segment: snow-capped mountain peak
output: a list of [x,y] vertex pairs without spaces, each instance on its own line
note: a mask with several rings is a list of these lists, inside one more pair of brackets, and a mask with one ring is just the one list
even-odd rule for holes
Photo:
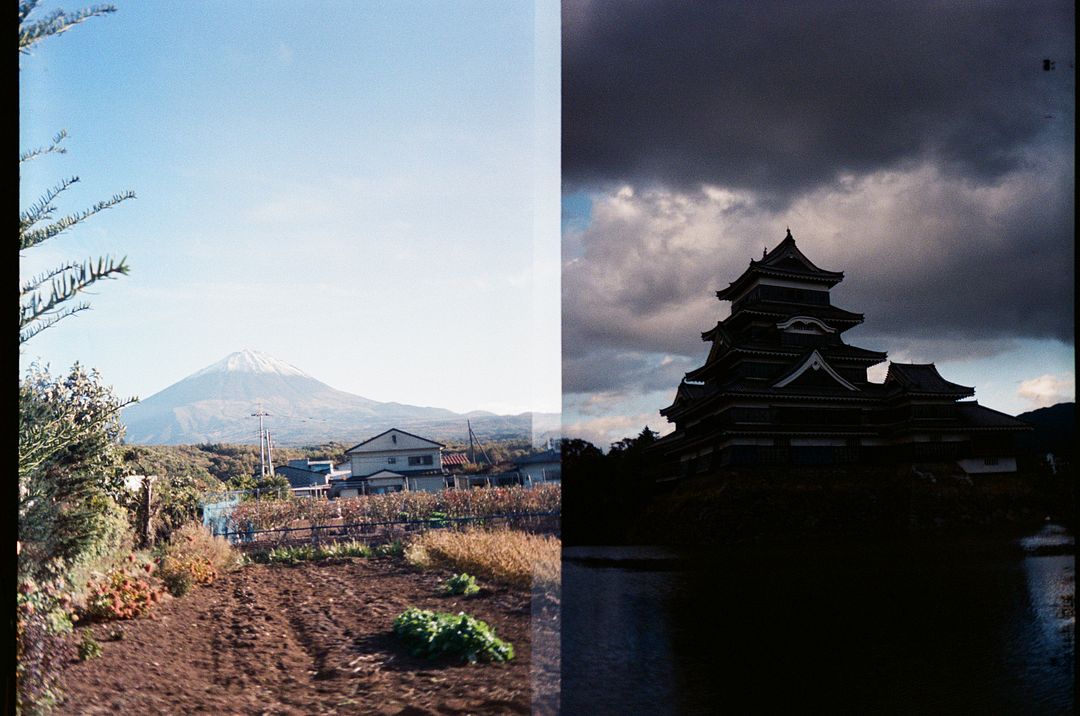
[[248,349],[244,349],[230,354],[219,361],[197,372],[189,377],[194,377],[217,372],[231,372],[267,374],[273,374],[285,376],[297,376],[309,378],[307,374],[294,366],[264,353]]

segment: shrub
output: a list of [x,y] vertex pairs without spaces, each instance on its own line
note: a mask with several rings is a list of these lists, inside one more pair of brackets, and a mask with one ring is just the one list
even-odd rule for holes
[[427,568],[438,566],[469,572],[490,580],[516,587],[559,585],[561,572],[561,543],[557,538],[504,529],[486,530],[473,528],[461,531],[442,530],[425,532],[415,537],[406,549],[405,558],[416,567]]
[[466,573],[462,573],[454,575],[447,580],[444,586],[444,592],[448,595],[461,595],[467,597],[479,593],[480,589],[474,577]]
[[81,640],[78,646],[78,655],[81,660],[87,660],[99,657],[102,652],[102,648],[95,638],[91,631],[87,629],[83,633]]
[[176,567],[178,568],[167,570],[162,568],[162,579],[165,586],[171,595],[175,597],[181,597],[187,594],[193,585],[194,579],[189,569]]
[[159,581],[153,574],[153,564],[149,562],[140,562],[133,553],[129,563],[106,574],[101,579],[90,584],[84,611],[89,618],[102,620],[135,618],[144,614],[160,601],[163,594]]
[[393,630],[409,647],[412,656],[425,656],[430,659],[446,656],[459,656],[470,663],[481,661],[507,661],[513,658],[514,654],[512,645],[497,638],[495,631],[484,622],[464,613],[453,614],[433,612],[412,607],[395,618]]
[[16,621],[16,647],[17,713],[45,713],[59,701],[58,676],[63,664],[74,658],[74,648],[67,635],[72,629],[71,601],[61,581],[37,584],[32,579],[21,579],[18,586]]
[[181,596],[189,591],[193,585],[212,583],[220,573],[237,563],[237,553],[230,543],[221,537],[211,535],[200,523],[190,522],[175,530],[170,541],[160,551],[160,576],[173,596]]
[[19,510],[20,574],[42,580],[54,576],[43,573],[51,566],[61,566],[60,575],[79,562],[116,546],[115,536],[122,523],[116,521],[117,496],[124,492],[120,471],[119,440],[124,432],[117,415],[125,403],[116,399],[95,372],[88,372],[76,364],[67,376],[55,377],[35,365],[19,384]]

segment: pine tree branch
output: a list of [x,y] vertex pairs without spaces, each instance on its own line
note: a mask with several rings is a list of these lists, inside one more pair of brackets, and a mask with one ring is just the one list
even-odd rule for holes
[[50,218],[55,211],[54,201],[60,194],[79,181],[79,177],[71,177],[63,181],[49,190],[39,198],[37,202],[28,209],[20,214],[20,250],[27,248],[22,239],[23,235],[42,220]]
[[74,307],[65,310],[63,313],[45,318],[36,319],[33,325],[21,330],[19,336],[21,345],[41,332],[55,324],[62,319],[79,312],[91,309],[89,304],[81,303]]
[[33,277],[20,288],[20,298],[40,289],[45,283],[64,272],[78,268],[81,264],[77,262],[68,262],[37,276]]
[[21,164],[44,155],[53,153],[64,154],[68,151],[60,145],[67,136],[66,130],[62,130],[53,137],[52,142],[48,147],[39,147],[24,153],[20,154],[19,163]]
[[88,209],[76,214],[70,215],[40,229],[33,230],[20,233],[20,250],[29,248],[41,243],[82,222],[96,214],[129,199],[135,198],[135,193],[130,190],[119,194],[115,194],[111,199],[99,202]]
[[51,281],[51,289],[47,297],[36,290],[20,297],[20,345],[62,319],[89,308],[89,304],[81,303],[73,307],[62,306],[98,281],[116,278],[129,272],[125,257],[116,262],[109,258],[99,258],[96,265],[91,261],[55,270],[52,277],[46,279]]
[[93,17],[111,13],[116,11],[115,6],[109,5],[94,6],[80,10],[70,14],[63,10],[56,10],[40,20],[26,23],[27,16],[35,9],[38,0],[24,0],[19,7],[20,22],[19,41],[19,53],[29,55],[31,46],[48,37],[60,34],[77,25]]

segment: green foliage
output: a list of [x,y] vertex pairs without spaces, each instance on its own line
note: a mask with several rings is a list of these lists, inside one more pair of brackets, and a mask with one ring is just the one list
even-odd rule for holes
[[96,372],[87,373],[77,363],[66,378],[55,378],[35,366],[20,384],[19,418],[19,510],[20,574],[41,579],[57,576],[86,565],[106,561],[130,545],[130,529],[116,499],[124,494],[118,443],[123,431],[117,415],[124,403],[116,399],[108,387],[102,385]]
[[[480,445],[493,464],[509,462],[518,457],[526,456],[532,452],[532,445],[529,439],[506,439],[502,440],[481,440]],[[463,453],[467,454],[469,445],[468,441],[454,440],[444,440],[444,453]],[[485,462],[479,449],[475,449],[477,464]],[[473,468],[480,468],[478,464]]]
[[189,571],[184,571],[179,570],[163,573],[162,580],[166,588],[173,597],[181,597],[187,594],[194,585],[194,578]]
[[16,629],[16,653],[17,713],[46,713],[59,701],[58,676],[63,665],[74,657],[74,650],[67,635],[72,629],[70,599],[61,580],[39,583],[31,579],[20,579],[17,596]]
[[606,456],[592,444],[578,439],[564,439],[562,443],[562,483],[566,494],[563,538],[569,544],[615,543],[624,540],[653,493],[658,464],[656,452],[650,449],[657,439],[657,434],[646,426],[637,436],[612,443]]
[[404,543],[400,540],[393,540],[393,541],[379,545],[374,550],[375,556],[382,557],[400,557],[404,555],[405,549]]
[[474,577],[466,573],[463,573],[454,575],[445,582],[444,591],[447,595],[461,595],[467,597],[479,593],[480,589]]
[[275,564],[294,564],[304,561],[318,561],[326,559],[336,559],[352,557],[371,557],[376,553],[366,544],[353,541],[319,545],[304,545],[288,547],[277,547],[265,552],[256,552],[251,555],[251,561],[258,563]]
[[99,657],[102,652],[102,648],[95,638],[91,631],[88,629],[83,632],[82,637],[78,646],[78,655],[80,659],[84,661]]
[[[191,455],[157,446],[128,446],[123,455],[124,471],[128,474],[152,475],[156,477],[153,483],[151,506],[151,523],[154,541],[158,543],[168,541],[175,530],[197,518],[204,493],[222,489],[220,483],[200,464],[190,459]],[[142,498],[142,489],[128,490],[125,505],[132,515],[140,513]],[[203,454],[198,449],[192,449],[192,453]]]
[[431,659],[447,656],[456,656],[471,663],[479,661],[494,661],[499,662],[511,660],[514,654],[512,645],[497,638],[495,631],[484,622],[464,613],[452,614],[434,612],[413,607],[400,614],[394,621],[393,630],[406,644],[413,656],[424,656]]

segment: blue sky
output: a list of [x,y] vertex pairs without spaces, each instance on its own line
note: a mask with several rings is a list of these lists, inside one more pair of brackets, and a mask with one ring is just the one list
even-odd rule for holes
[[59,202],[60,211],[76,211],[119,190],[133,189],[138,197],[23,255],[20,272],[28,276],[64,260],[107,254],[128,257],[132,274],[94,290],[92,310],[63,321],[26,344],[20,363],[39,359],[59,370],[77,360],[97,368],[119,394],[146,397],[231,352],[249,347],[278,357],[337,388],[378,400],[509,413],[560,410],[559,241],[559,6],[553,2],[318,2],[299,8],[294,2],[118,2],[118,11],[43,42],[20,60],[20,148],[44,145],[59,128],[68,130],[67,155],[45,157],[22,168],[21,201],[23,207],[63,176],[78,175],[82,181]]

